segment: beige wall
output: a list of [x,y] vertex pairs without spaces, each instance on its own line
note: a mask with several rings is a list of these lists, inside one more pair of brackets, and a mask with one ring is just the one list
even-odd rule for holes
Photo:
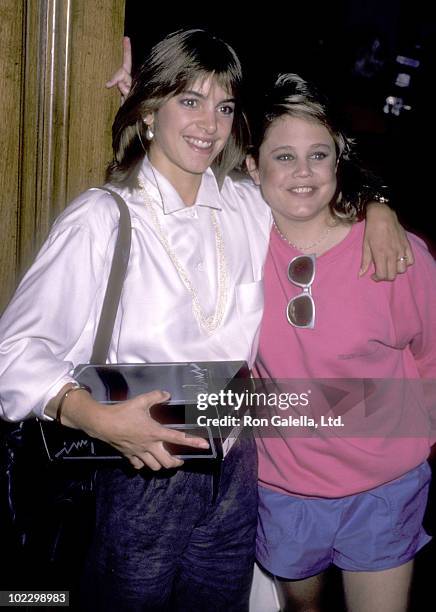
[[119,103],[117,92],[105,90],[104,82],[121,63],[121,45],[124,23],[124,0],[0,0],[0,73],[3,77],[0,92],[1,146],[0,167],[0,237],[0,311],[8,301],[21,275],[30,263],[54,219],[70,199],[88,187],[102,183],[105,167],[111,156],[111,123]]

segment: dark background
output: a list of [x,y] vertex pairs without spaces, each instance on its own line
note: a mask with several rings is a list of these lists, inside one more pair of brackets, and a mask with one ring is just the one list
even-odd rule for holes
[[[279,72],[296,72],[316,82],[339,106],[350,134],[356,136],[361,157],[365,164],[381,176],[391,189],[392,203],[404,225],[424,238],[436,255],[436,227],[432,221],[434,200],[431,177],[434,171],[433,151],[435,146],[434,109],[432,79],[435,71],[436,45],[436,20],[431,9],[432,3],[419,0],[337,0],[333,2],[273,3],[248,4],[246,9],[233,2],[207,3],[196,6],[192,3],[173,6],[166,4],[160,9],[140,0],[127,0],[125,32],[132,38],[134,64],[138,65],[149,48],[168,33],[183,27],[203,27],[222,37],[234,47],[243,63],[247,86],[247,100],[256,102],[266,82]],[[383,110],[387,96],[401,97],[411,110],[402,110],[398,116]],[[399,88],[395,83],[400,72],[410,76],[410,86]],[[398,54],[420,62],[416,68],[396,62]]]

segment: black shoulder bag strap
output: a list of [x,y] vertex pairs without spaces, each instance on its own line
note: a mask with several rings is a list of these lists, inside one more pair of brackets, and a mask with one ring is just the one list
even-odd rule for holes
[[131,239],[131,220],[128,208],[123,198],[116,192],[108,188],[101,188],[113,197],[118,207],[120,215],[117,238],[116,242],[106,290],[90,362],[92,364],[104,364],[106,361],[113,332],[114,325],[130,255]]

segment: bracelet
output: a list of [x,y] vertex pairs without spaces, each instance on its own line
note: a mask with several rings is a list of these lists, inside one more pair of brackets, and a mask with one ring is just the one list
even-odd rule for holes
[[390,201],[390,198],[386,196],[382,195],[378,193],[372,193],[368,202],[374,202],[388,205]]
[[55,418],[56,422],[62,425],[62,421],[61,420],[64,403],[67,398],[72,392],[80,390],[84,390],[89,392],[89,394],[91,390],[88,386],[77,383],[73,383],[74,386],[70,387],[62,396],[59,401],[56,412],[56,416]]
[[388,187],[385,185],[381,185],[378,187],[374,187],[370,185],[363,185],[362,190],[358,193],[360,202],[365,204],[371,202],[375,202],[388,205],[390,202]]
[[366,208],[367,204],[372,203],[377,203],[385,205],[390,206],[390,198],[385,190],[387,189],[385,186],[381,186],[380,190],[374,189],[367,185],[363,185],[363,190],[358,193],[358,197],[357,216],[358,220],[364,219],[366,215]]

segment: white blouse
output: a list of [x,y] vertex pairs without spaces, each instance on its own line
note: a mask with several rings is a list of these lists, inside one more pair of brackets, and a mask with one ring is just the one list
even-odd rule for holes
[[[127,202],[132,220],[132,242],[130,259],[109,353],[108,362],[165,362],[203,360],[247,360],[251,366],[257,350],[257,336],[263,308],[262,274],[271,224],[271,215],[258,190],[248,179],[236,183],[227,177],[220,191],[212,171],[205,172],[194,206],[185,206],[171,184],[144,160],[139,176],[152,203],[154,216],[145,204],[143,191],[115,188]],[[24,278],[0,322],[0,404],[3,418],[17,420],[33,415],[44,418],[43,410],[47,402],[69,381],[75,365],[89,361],[108,277],[118,226],[118,210],[110,195],[98,189],[90,189],[74,200],[58,218],[34,263]],[[192,296],[168,252],[168,246],[186,273],[204,314],[214,314],[218,298],[218,255],[211,211],[215,214],[224,245],[227,292],[221,324],[210,334],[202,328],[194,313]],[[158,218],[161,234],[157,229],[153,217]]]

